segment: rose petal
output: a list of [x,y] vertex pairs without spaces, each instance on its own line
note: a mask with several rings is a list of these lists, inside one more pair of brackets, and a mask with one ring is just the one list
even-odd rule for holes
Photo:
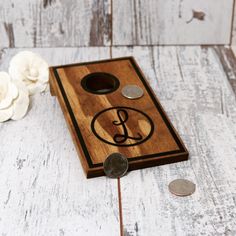
[[27,77],[27,79],[33,82],[36,82],[38,79],[38,77],[34,77],[29,75],[25,76]]
[[8,80],[4,77],[0,77],[0,102],[5,98],[8,88]]
[[[49,79],[49,75],[48,64],[38,55],[32,52],[28,51],[24,51],[19,53],[13,57],[10,63],[9,72],[13,79],[14,80],[18,80],[22,81],[26,84],[28,89],[30,90],[29,92],[31,95],[40,92],[44,91],[46,87],[46,85],[42,85],[43,83],[47,83]],[[36,87],[39,86],[39,88]]]
[[4,72],[0,72],[0,78],[2,85],[1,87],[4,87],[4,92],[3,96],[4,96],[0,102],[0,109],[4,109],[8,107],[12,104],[13,99],[17,97],[18,95],[18,90],[14,84],[10,81],[10,78],[8,74]]
[[11,80],[9,74],[5,72],[1,71],[0,74],[0,86],[5,86],[3,85],[7,86],[7,85]]
[[5,109],[1,109],[0,112],[0,122],[3,122],[8,120],[12,117],[13,113],[13,109],[11,105],[10,107],[9,107]]
[[28,85],[27,84],[28,91],[29,89],[29,94],[32,95],[37,93],[41,93],[41,92],[45,91],[46,87],[47,89],[47,84],[45,83],[38,82],[36,83],[32,83]]
[[19,91],[19,96],[13,102],[13,114],[11,118],[13,120],[18,120],[23,118],[27,112],[29,105],[29,94],[27,89],[24,84],[18,81],[13,82],[15,83]]
[[10,82],[9,85],[9,89],[8,90],[11,94],[13,99],[17,98],[18,94],[18,89],[14,83]]
[[13,57],[10,62],[9,67],[9,73],[11,76],[13,80],[23,80],[25,76],[25,71],[27,70],[30,63],[29,57],[30,59],[33,55],[33,53],[28,51],[22,51],[24,52],[20,52]]
[[49,79],[49,71],[47,70],[42,70],[38,78],[38,80],[42,82],[43,83],[48,83]]

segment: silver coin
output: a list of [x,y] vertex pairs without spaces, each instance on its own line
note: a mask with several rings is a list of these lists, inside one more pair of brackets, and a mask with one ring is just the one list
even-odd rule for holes
[[124,87],[123,88],[121,92],[124,97],[131,99],[137,99],[143,96],[143,89],[136,85],[128,85]]
[[109,177],[112,178],[117,178],[121,177],[125,175],[128,169],[128,159],[120,153],[113,153],[107,157],[103,165],[105,174]]
[[177,196],[188,196],[194,193],[196,188],[196,185],[190,181],[185,179],[177,179],[173,181],[169,184],[169,191],[173,194]]

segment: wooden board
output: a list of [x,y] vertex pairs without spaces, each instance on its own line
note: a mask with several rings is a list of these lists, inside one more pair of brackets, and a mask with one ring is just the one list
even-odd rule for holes
[[113,2],[113,45],[197,45],[202,44],[206,45],[213,44],[229,44],[230,40],[232,15],[233,4],[233,0],[221,1],[223,0],[201,0],[197,1],[193,0],[181,0],[177,1],[169,0],[162,1],[158,0],[151,0],[147,1],[141,0],[137,1],[117,0]]
[[[112,153],[119,152],[126,156],[129,161],[129,170],[137,169],[180,161],[187,160],[188,153],[182,142],[167,117],[161,106],[148,85],[143,75],[132,57],[109,60],[53,67],[50,68],[51,76],[50,75],[51,93],[57,95],[69,127],[87,177],[93,177],[104,175],[103,168],[103,162]],[[128,99],[122,95],[121,91],[124,86],[134,84],[143,89],[144,93],[143,97],[136,99]],[[96,89],[107,89],[106,84],[113,80],[117,82],[113,89],[110,93],[98,94]],[[86,79],[91,77],[92,85]]]
[[232,13],[231,31],[231,38],[230,45],[231,45],[234,52],[236,55],[236,5],[234,0],[234,3]]
[[64,1],[58,0],[33,0],[29,1],[25,0],[22,1],[10,0],[8,1],[0,1],[0,47],[49,47],[82,46],[95,46],[110,45],[111,29],[111,23],[110,0],[68,0]]
[[225,46],[216,46],[215,45],[214,50],[218,57],[221,63],[223,68],[235,94],[236,94],[236,60],[234,46],[229,47]]
[[[235,178],[236,162],[236,102],[234,93],[214,48],[190,47],[115,47],[112,52],[115,57],[133,55],[143,70],[148,80],[171,120],[181,136],[190,153],[189,161],[131,172],[127,177],[121,178],[123,220],[125,235],[146,235],[150,236],[163,235],[168,236],[207,235],[236,235],[236,182]],[[186,178],[196,183],[196,192],[191,196],[183,198],[175,196],[168,191],[168,183],[177,178]]]
[[[52,47],[104,45],[157,45],[182,44],[228,44],[230,40],[231,28],[231,20],[233,4],[233,0],[221,1],[223,0],[201,0],[197,1],[193,0],[181,0],[177,1],[169,0],[164,1],[156,0],[132,0],[68,0],[64,1],[60,0],[17,0],[10,0],[6,1],[0,1],[0,47]],[[200,20],[196,16],[191,20],[193,16],[193,12],[201,12],[205,14],[204,20]]]

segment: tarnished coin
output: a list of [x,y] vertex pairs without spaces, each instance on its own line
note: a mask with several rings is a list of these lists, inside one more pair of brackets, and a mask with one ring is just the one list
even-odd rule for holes
[[107,176],[111,178],[117,178],[121,177],[125,175],[128,169],[128,160],[126,157],[119,153],[112,153],[112,154],[108,156],[103,165],[104,167],[104,171]]
[[131,99],[137,99],[143,96],[143,92],[142,88],[138,87],[140,86],[134,85],[128,85],[124,87],[121,92],[124,97]]
[[177,196],[188,196],[194,193],[196,188],[196,185],[190,181],[185,179],[177,179],[173,181],[169,184],[169,191],[173,194]]

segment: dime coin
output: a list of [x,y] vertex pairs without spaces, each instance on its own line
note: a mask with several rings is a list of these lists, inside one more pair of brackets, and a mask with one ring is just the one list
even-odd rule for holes
[[134,85],[128,85],[124,87],[121,92],[124,97],[131,99],[137,99],[143,96],[143,92],[142,88],[138,87],[140,86]]
[[103,165],[104,167],[104,171],[107,176],[111,178],[117,178],[121,177],[125,175],[128,169],[128,160],[126,157],[119,153],[113,153],[107,157]]
[[169,191],[173,194],[177,196],[188,196],[194,193],[196,188],[196,185],[190,181],[185,179],[177,179],[173,181],[169,184]]

